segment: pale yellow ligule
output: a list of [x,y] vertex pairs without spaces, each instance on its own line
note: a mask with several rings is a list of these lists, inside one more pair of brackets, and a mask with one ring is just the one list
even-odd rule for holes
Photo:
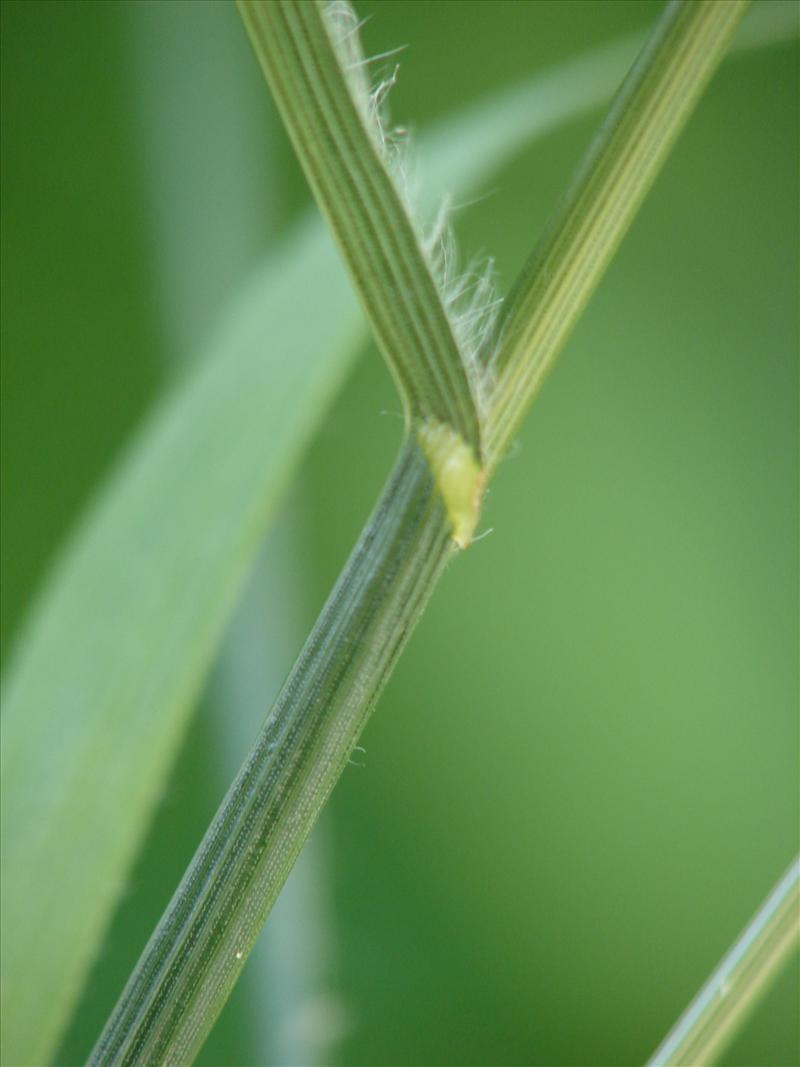
[[476,459],[472,449],[454,429],[440,422],[433,420],[425,420],[418,426],[417,433],[418,440],[430,466],[434,479],[444,501],[451,528],[451,537],[461,549],[468,547],[473,537],[480,513],[485,477],[485,471]]

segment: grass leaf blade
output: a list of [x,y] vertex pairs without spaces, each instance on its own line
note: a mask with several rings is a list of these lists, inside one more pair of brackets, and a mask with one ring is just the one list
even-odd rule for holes
[[499,338],[490,363],[495,384],[487,446],[490,464],[496,463],[513,438],[515,429],[599,281],[675,141],[725,51],[748,6],[750,0],[671,0],[655,34],[650,38],[619,91],[603,125],[539,245],[516,284],[504,308]]
[[[269,263],[234,304],[213,345],[212,355],[156,411],[66,551],[20,641],[4,690],[2,763],[3,1063],[44,1063],[57,1042],[164,781],[193,703],[237,594],[289,473],[338,387],[362,335],[358,311],[332,245],[322,239],[317,227],[305,226],[278,262]],[[298,285],[319,285],[323,312],[306,320],[301,331],[285,316]]]
[[[335,236],[377,340],[412,416],[449,425],[480,455],[480,422],[466,367],[445,306],[412,218],[388,169],[389,153],[381,148],[388,133],[381,127],[380,106],[370,94],[356,46],[358,23],[349,5],[287,0],[239,0],[240,12],[309,182]],[[335,42],[346,42],[350,55]]]

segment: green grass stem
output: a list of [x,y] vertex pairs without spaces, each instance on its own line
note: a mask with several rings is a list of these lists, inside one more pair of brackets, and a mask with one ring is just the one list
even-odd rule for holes
[[[93,1066],[190,1063],[227,998],[266,917],[321,808],[343,770],[381,690],[455,546],[443,470],[409,437],[383,494],[259,736],[141,958],[91,1056]],[[687,0],[670,5],[624,84],[537,256],[516,286],[488,369],[495,375],[492,410],[486,415],[495,463],[499,459],[540,380],[581,311],[716,65],[746,5],[738,0]],[[278,6],[291,40],[310,32],[305,15],[317,6],[283,2]],[[279,61],[307,78],[304,56],[287,46]],[[413,297],[413,289],[393,292],[400,314]],[[268,25],[273,4],[248,3],[250,12],[265,11]],[[326,76],[345,84],[347,72],[330,67]],[[422,353],[407,350],[404,359],[423,361]]]
[[709,1067],[716,1062],[769,985],[800,944],[800,857],[797,857],[659,1047],[648,1061],[647,1067]]

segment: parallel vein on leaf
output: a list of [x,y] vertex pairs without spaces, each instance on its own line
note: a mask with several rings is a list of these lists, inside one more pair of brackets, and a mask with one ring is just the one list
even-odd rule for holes
[[748,0],[673,0],[622,86],[601,135],[591,147],[561,205],[506,302],[490,364],[494,385],[485,435],[487,464],[491,469],[503,455],[531,401],[616,250],[643,199],[748,6]]
[[240,0],[240,9],[302,165],[319,204],[330,223],[380,347],[396,381],[411,419],[433,419],[452,427],[479,458],[480,454],[480,419],[466,366],[445,306],[415,228],[397,188],[381,160],[351,90],[320,3],[276,0],[268,5]]

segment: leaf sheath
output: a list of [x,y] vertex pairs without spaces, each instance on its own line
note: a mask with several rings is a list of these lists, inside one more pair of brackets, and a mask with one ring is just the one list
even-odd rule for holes
[[364,724],[437,579],[453,550],[446,517],[423,454],[415,444],[406,444],[376,508],[293,669],[254,748],[231,787],[92,1054],[92,1067],[144,1064],[187,1064],[201,1045],[244,964],[256,936],[325,800],[345,767]]

